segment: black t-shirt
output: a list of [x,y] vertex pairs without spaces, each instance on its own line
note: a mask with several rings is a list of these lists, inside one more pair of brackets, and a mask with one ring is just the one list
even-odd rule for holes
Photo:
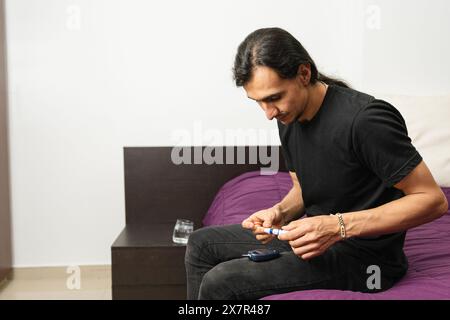
[[[311,216],[358,211],[373,208],[403,197],[404,193],[393,186],[412,171],[423,159],[412,144],[407,132],[405,121],[397,109],[388,103],[356,90],[337,86],[329,85],[323,102],[320,108],[311,120],[301,123],[297,121],[286,126],[278,121],[279,132],[287,167],[291,171],[295,171],[301,185],[306,215]],[[408,268],[408,263],[403,251],[403,247],[406,232],[369,237],[355,237],[343,240],[349,253],[370,263],[377,264],[386,275],[395,276],[402,276]]]

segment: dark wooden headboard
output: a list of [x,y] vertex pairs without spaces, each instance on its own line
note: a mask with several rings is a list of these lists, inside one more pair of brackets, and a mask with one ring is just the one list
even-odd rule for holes
[[[201,222],[216,194],[222,185],[231,179],[245,172],[271,167],[275,164],[268,164],[266,155],[273,159],[272,152],[278,153],[277,166],[279,171],[286,171],[284,159],[279,146],[260,147],[255,146],[245,147],[220,147],[223,152],[223,164],[214,163],[209,165],[204,159],[198,164],[194,164],[194,154],[198,155],[197,151],[204,152],[206,147],[191,147],[191,163],[175,164],[172,160],[173,147],[124,147],[125,189],[126,221],[127,225],[139,224],[172,223],[178,218],[183,218],[193,220],[196,226],[202,226]],[[196,152],[193,148],[199,148]]]

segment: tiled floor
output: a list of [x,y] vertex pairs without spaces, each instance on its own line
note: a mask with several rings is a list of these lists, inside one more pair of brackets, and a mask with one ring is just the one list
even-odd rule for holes
[[[29,268],[22,268],[14,269],[11,279],[7,280],[0,284],[0,300],[36,300],[65,300],[67,299],[76,300],[80,299],[87,300],[106,300],[111,299],[111,266],[81,266],[78,273],[63,267]],[[77,289],[78,283],[80,287]]]

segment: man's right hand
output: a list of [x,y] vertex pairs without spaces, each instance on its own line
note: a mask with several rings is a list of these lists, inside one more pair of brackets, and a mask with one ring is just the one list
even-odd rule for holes
[[256,239],[260,241],[265,244],[271,241],[276,236],[264,233],[264,228],[280,228],[284,223],[283,216],[279,205],[275,205],[274,207],[258,211],[254,213],[242,222],[242,227],[248,229],[252,230],[255,235],[256,235]]

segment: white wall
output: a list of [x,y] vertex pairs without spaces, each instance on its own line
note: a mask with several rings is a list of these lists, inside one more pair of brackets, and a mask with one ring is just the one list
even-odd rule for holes
[[[309,51],[321,70],[345,78],[356,88],[365,91],[425,95],[450,93],[450,45],[448,39],[450,28],[450,2],[444,0],[386,1],[333,0],[311,1],[285,0],[219,1],[197,0],[186,1],[104,0],[6,0],[8,51],[14,264],[20,266],[87,264],[110,264],[110,245],[124,225],[123,171],[122,146],[174,145],[172,135],[177,128],[191,131],[200,125],[204,129],[260,129],[272,134],[277,124],[267,121],[257,105],[246,99],[243,91],[234,87],[231,77],[231,67],[237,46],[249,32],[261,27],[279,26],[293,33]],[[261,139],[255,143],[279,142],[275,133],[271,140]]]

